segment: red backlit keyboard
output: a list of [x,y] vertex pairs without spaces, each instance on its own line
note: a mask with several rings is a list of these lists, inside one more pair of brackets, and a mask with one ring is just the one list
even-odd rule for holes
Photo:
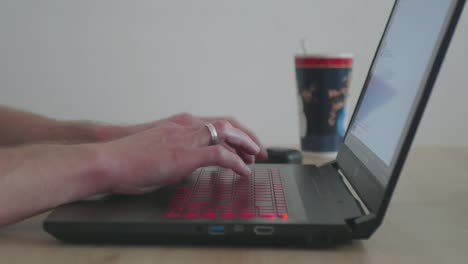
[[277,218],[288,219],[288,212],[285,197],[281,180],[278,169],[270,169],[256,168],[253,172],[251,176],[246,177],[237,175],[232,170],[220,169],[217,171],[206,171],[200,170],[194,186],[177,188],[172,197],[164,216],[168,218],[184,218],[188,219],[199,218],[205,218],[209,219],[220,218],[232,219],[235,218],[268,218],[272,219]]

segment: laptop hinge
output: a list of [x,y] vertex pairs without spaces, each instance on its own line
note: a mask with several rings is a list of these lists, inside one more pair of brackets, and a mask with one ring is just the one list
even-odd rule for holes
[[350,193],[354,198],[359,205],[364,215],[366,215],[370,214],[370,210],[368,208],[364,203],[357,193],[348,180],[344,175],[342,171],[342,169],[341,171],[337,165],[335,166],[334,166],[341,177],[342,180],[346,187]]
[[372,213],[359,196],[339,167],[338,163],[335,161],[328,164],[334,167],[341,177],[343,182],[351,195],[353,196],[357,203],[360,207],[363,213],[361,216],[345,220],[350,227],[352,231],[352,237],[355,239],[362,239],[369,238],[370,236],[376,229],[379,224],[377,220],[376,216],[373,212]]
[[370,214],[370,211],[368,207],[367,207],[354,189],[353,187],[346,177],[347,176],[344,176],[343,172],[339,167],[337,163],[336,162],[331,164],[336,170],[341,177],[341,179],[348,190],[348,191],[354,198],[361,209],[361,210],[365,216],[366,215]]

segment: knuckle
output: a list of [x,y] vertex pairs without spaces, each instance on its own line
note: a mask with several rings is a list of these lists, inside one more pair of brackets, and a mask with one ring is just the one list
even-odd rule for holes
[[225,150],[222,146],[218,145],[213,147],[213,151],[214,159],[218,162],[219,162],[225,158],[226,152],[225,154]]
[[228,120],[234,125],[239,124],[239,121],[234,117],[230,116],[226,119]]
[[194,118],[195,117],[191,114],[187,112],[183,112],[178,114],[175,116],[175,119],[179,122],[186,124],[190,123]]
[[226,120],[219,120],[214,123],[216,124],[214,124],[217,129],[218,130],[222,133],[224,133],[228,131],[232,126],[230,122]]
[[213,147],[213,153],[215,156],[219,156],[223,155],[223,147],[219,145],[217,145]]

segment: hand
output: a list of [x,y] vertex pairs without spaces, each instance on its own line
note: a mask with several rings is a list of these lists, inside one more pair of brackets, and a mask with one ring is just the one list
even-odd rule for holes
[[[237,151],[237,152],[245,162],[249,164],[254,162],[256,158],[262,160],[264,160],[268,158],[267,152],[258,139],[255,134],[248,129],[235,119],[231,117],[203,117],[199,118],[189,114],[179,114],[166,119],[182,125],[198,125],[200,126],[212,122],[221,121],[223,120],[228,122],[229,124],[247,134],[261,149],[259,153],[255,156],[248,155],[247,153]],[[222,144],[232,151],[235,149],[229,148],[228,144]]]
[[161,123],[169,121],[184,126],[202,126],[206,123],[220,121],[226,121],[235,128],[240,130],[249,136],[261,149],[259,153],[255,156],[250,155],[244,152],[231,147],[226,143],[221,143],[224,147],[240,156],[247,164],[253,163],[255,159],[264,160],[268,158],[267,152],[255,134],[248,129],[235,119],[231,117],[197,117],[193,115],[185,113],[178,114],[165,119],[143,124],[126,126],[102,126],[99,132],[101,141],[108,141],[128,136],[157,126]]
[[[199,167],[215,165],[231,169],[242,175],[250,175],[250,170],[245,163],[253,160],[249,157],[260,156],[261,149],[252,138],[253,134],[249,135],[243,130],[238,128],[228,121],[215,118],[200,119],[187,115],[179,115],[145,125],[127,127],[134,133],[119,139],[95,145],[108,169],[108,181],[112,192],[136,194],[151,191],[168,184],[174,183],[187,176]],[[205,122],[212,122],[218,133],[220,144],[210,146],[211,137],[209,131],[205,126]]]

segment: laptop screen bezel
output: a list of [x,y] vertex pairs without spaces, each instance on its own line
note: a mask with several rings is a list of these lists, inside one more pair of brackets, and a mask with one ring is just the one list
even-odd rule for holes
[[[465,0],[454,0],[450,8],[449,14],[444,23],[431,59],[432,65],[428,67],[425,78],[421,83],[422,91],[416,99],[414,103],[416,106],[413,112],[411,112],[409,124],[406,129],[406,135],[402,135],[403,140],[396,154],[397,158],[393,161],[393,167],[389,175],[389,179],[385,187],[371,170],[373,159],[362,161],[355,153],[357,150],[345,143],[341,146],[340,150],[337,157],[337,163],[343,174],[353,187],[370,211],[377,215],[382,220],[399,176],[414,138],[417,129],[437,76],[440,69],[458,20],[462,12]],[[394,5],[370,67],[361,93],[350,123],[350,128],[353,123],[369,83],[372,72],[388,30],[400,1],[396,0]],[[345,142],[350,130],[349,128],[345,137]]]

